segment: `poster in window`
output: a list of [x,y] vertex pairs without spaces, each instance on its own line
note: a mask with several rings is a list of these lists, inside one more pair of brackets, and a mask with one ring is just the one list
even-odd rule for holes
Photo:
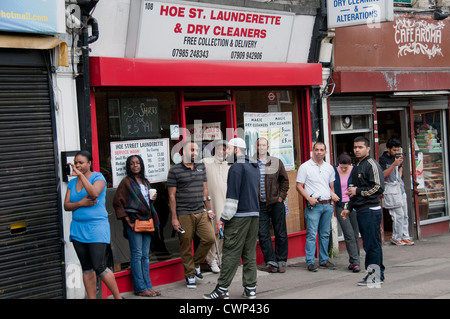
[[145,167],[145,177],[152,183],[167,181],[168,172],[170,167],[169,144],[169,138],[164,139],[132,140],[127,141],[113,142],[110,143],[111,149],[111,162],[113,185],[115,188],[119,186],[121,180],[126,176],[126,169],[125,165],[128,157],[134,155],[140,155],[143,160]]
[[158,99],[154,98],[149,98],[134,97],[130,98],[120,98],[120,117],[121,135],[122,139],[130,139],[149,138],[160,137],[159,128],[159,114]]
[[256,113],[244,112],[244,121],[245,139],[247,146],[247,152],[250,157],[254,156],[256,153],[256,142],[259,137],[263,137],[267,139],[269,144],[269,154],[280,159],[284,164],[286,171],[295,170],[294,150],[293,145],[294,141],[293,137],[292,112]]

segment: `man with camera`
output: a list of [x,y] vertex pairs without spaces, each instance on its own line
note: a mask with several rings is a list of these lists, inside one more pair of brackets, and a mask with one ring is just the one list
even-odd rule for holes
[[402,177],[402,171],[403,155],[401,152],[401,144],[399,140],[392,137],[386,144],[386,150],[380,158],[379,163],[383,170],[383,174],[385,179],[385,183],[399,182],[401,191],[402,200],[399,207],[388,209],[391,216],[393,225],[392,230],[393,230],[391,243],[398,246],[413,245],[414,243],[409,235],[409,226],[408,213],[407,198]]

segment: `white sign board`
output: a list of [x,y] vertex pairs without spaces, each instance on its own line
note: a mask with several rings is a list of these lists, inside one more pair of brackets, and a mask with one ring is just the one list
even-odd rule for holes
[[145,167],[145,176],[151,183],[167,181],[168,172],[170,167],[169,139],[151,139],[149,140],[138,140],[115,142],[110,142],[111,150],[111,163],[113,182],[113,187],[118,187],[121,181],[126,175],[126,169],[125,165],[128,157],[134,155],[139,155],[142,157]]
[[327,14],[328,28],[332,28],[366,24],[376,27],[376,24],[381,22],[394,20],[393,7],[393,0],[327,0]]
[[186,125],[186,127],[189,131],[192,140],[197,141],[209,140],[222,139],[221,124],[220,122],[214,122],[212,123],[201,123],[201,125],[190,124]]
[[188,60],[251,61],[278,62],[286,62],[294,19],[293,13],[253,9],[249,11],[244,8],[225,6],[214,6],[210,4],[187,2],[131,0],[130,16],[128,30],[126,56],[132,58],[175,59]]
[[252,113],[244,112],[244,121],[245,139],[247,144],[248,154],[251,158],[256,152],[256,142],[258,138],[263,137],[267,139],[269,144],[269,154],[280,159],[283,163],[287,171],[294,170],[295,166],[294,152],[293,145],[294,141],[293,137],[292,114],[291,112],[258,113]]

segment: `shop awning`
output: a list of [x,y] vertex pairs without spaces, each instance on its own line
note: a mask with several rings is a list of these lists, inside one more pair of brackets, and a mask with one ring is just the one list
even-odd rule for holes
[[58,66],[68,66],[68,47],[66,43],[58,38],[54,37],[44,36],[4,35],[0,35],[0,48],[32,49],[43,50],[47,50],[52,49],[58,46],[59,48],[59,53]]
[[206,61],[178,60],[160,60],[102,57],[90,57],[90,81],[92,87],[116,86],[191,87],[228,87],[269,86],[275,87],[286,86],[309,86],[322,84],[322,65],[317,63],[286,63],[252,62]]

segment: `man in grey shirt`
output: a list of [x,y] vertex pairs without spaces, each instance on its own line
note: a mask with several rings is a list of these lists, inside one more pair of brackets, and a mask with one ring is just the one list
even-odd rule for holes
[[[206,182],[207,182],[205,164],[196,161],[198,155],[199,147],[195,142],[186,142],[183,147],[182,162],[171,167],[169,171],[167,183],[168,189],[170,210],[172,217],[172,226],[178,233],[180,245],[180,253],[184,269],[187,286],[187,288],[196,288],[196,279],[202,280],[203,276],[200,272],[200,265],[205,259],[208,252],[215,241],[215,234],[210,220],[215,217],[210,204]],[[200,238],[200,242],[193,256],[191,251],[192,243],[195,234]]]

